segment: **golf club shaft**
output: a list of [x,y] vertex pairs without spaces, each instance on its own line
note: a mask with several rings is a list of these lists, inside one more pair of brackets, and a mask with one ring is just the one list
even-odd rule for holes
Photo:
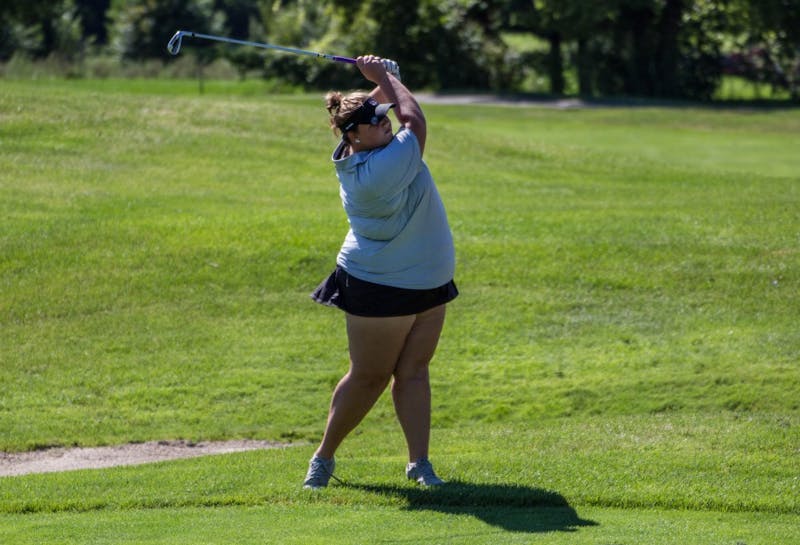
[[352,58],[333,55],[270,44],[236,39],[224,37],[179,30],[175,34],[170,40],[167,46],[168,51],[173,55],[177,55],[180,50],[182,39],[185,36],[234,44],[243,45],[276,50],[288,53],[317,57],[337,62],[356,64],[356,60]]

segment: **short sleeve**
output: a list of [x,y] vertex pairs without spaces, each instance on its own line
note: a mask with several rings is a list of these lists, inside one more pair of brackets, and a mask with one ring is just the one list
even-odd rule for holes
[[398,193],[408,187],[416,177],[423,165],[418,140],[411,130],[403,127],[393,138],[387,146],[371,154],[364,165],[364,179],[369,180],[367,191],[377,195],[392,195]]

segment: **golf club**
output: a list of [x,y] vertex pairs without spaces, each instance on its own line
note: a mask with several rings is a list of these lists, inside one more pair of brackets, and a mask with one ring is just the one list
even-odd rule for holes
[[352,58],[321,53],[276,45],[264,43],[234,39],[225,37],[197,33],[190,31],[178,30],[170,40],[167,45],[167,49],[170,54],[175,55],[179,53],[182,44],[182,40],[184,36],[240,45],[245,45],[267,49],[271,49],[294,54],[318,57],[337,62],[356,64],[356,60]]

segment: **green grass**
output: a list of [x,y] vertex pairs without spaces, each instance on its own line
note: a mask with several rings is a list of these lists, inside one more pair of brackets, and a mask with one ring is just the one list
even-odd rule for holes
[[340,314],[311,303],[308,294],[330,270],[346,227],[328,157],[333,145],[320,96],[267,94],[257,86],[208,83],[201,97],[194,82],[49,82],[0,81],[0,450],[26,450],[51,445],[101,445],[143,440],[253,438],[297,441],[299,447],[136,467],[0,479],[0,542],[7,543],[230,543],[388,542],[628,544],[632,543],[765,544],[797,542],[800,440],[798,286],[800,263],[800,111],[788,110],[672,108],[594,108],[576,111],[480,106],[425,106],[431,131],[425,155],[445,200],[456,240],[460,297],[453,303],[433,369],[434,411],[433,458],[442,475],[460,484],[444,491],[420,492],[401,480],[404,445],[385,397],[339,454],[340,475],[351,484],[308,495],[298,488],[308,458],[321,433],[331,390],[347,365],[346,341]]
[[713,94],[713,100],[747,100],[786,101],[790,100],[791,96],[788,90],[784,88],[774,87],[770,84],[752,81],[741,77],[733,76],[723,76],[719,86]]

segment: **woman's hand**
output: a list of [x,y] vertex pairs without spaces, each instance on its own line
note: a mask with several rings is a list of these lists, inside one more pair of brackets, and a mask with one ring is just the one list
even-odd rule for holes
[[366,79],[376,84],[380,84],[387,75],[387,70],[382,58],[373,55],[357,56],[357,66]]
[[390,59],[381,59],[384,65],[388,74],[392,75],[394,77],[399,81],[401,81],[400,69],[398,63]]

